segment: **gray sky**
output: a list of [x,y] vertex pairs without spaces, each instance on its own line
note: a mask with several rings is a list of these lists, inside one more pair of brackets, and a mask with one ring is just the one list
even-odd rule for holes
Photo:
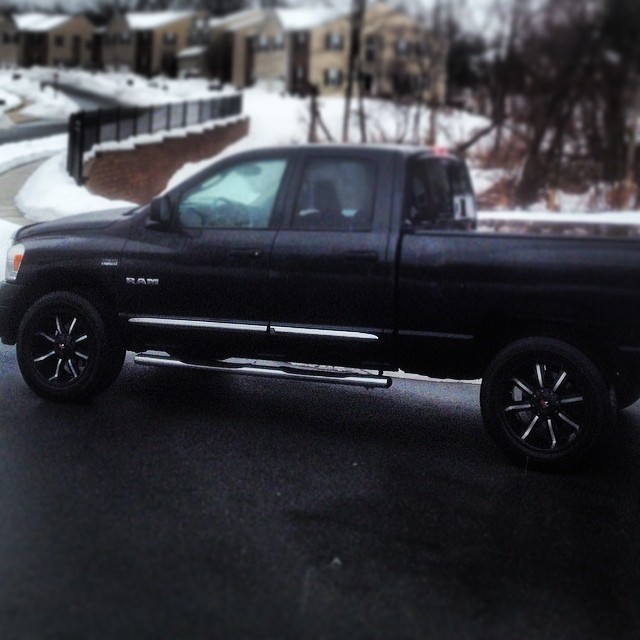
[[[460,23],[470,31],[490,33],[500,29],[502,21],[497,14],[496,6],[510,6],[514,0],[439,0],[443,4],[449,4],[455,8],[455,15],[460,16]],[[57,6],[64,6],[66,11],[72,13],[89,9],[98,5],[98,0],[13,0],[13,4],[27,10],[50,10]],[[337,7],[349,7],[352,0],[289,0],[292,6],[305,6],[321,4],[332,4]],[[398,0],[408,7],[421,7],[429,10],[438,0]],[[184,7],[187,1],[183,0],[180,4]],[[368,0],[372,3],[376,0]],[[540,0],[529,0],[535,2]]]

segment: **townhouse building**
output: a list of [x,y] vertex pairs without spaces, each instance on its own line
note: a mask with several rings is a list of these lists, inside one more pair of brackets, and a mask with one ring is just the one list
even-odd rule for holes
[[[315,9],[278,9],[270,11],[256,37],[254,58],[255,78],[274,88],[305,95],[313,88],[321,95],[338,95],[343,93],[347,78],[351,37],[351,21],[347,10]],[[403,11],[380,2],[369,7],[365,14],[361,33],[359,67],[361,81],[365,94],[380,97],[420,95],[424,100],[444,100],[445,95],[447,46],[444,41],[419,24]]]
[[10,13],[0,13],[0,66],[11,67],[18,65],[20,39],[20,33],[12,14]]
[[268,16],[266,11],[258,9],[252,9],[231,14],[222,18],[215,18],[210,21],[209,73],[213,77],[218,79],[225,84],[231,84],[237,88],[241,88],[253,85],[255,78],[255,63],[256,41],[257,35],[261,31]]
[[42,13],[25,13],[23,14],[3,14],[0,19],[0,61],[5,66],[17,65],[27,67],[36,65],[46,66],[89,67],[94,65],[96,61],[94,30],[92,23],[83,15],[48,14]]
[[148,77],[159,74],[175,76],[179,68],[179,53],[187,49],[206,45],[209,33],[206,13],[197,11],[165,11],[161,12],[132,12],[114,15],[107,25],[104,37],[103,64],[106,69],[128,70]]

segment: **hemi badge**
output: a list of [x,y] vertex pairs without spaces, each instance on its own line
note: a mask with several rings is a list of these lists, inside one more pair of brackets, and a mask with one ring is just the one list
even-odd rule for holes
[[117,267],[119,264],[119,260],[116,258],[103,258],[101,262],[101,266],[106,267]]

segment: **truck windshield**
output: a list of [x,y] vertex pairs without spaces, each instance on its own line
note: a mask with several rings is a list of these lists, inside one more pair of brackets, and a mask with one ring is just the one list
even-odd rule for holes
[[470,228],[474,226],[476,217],[475,199],[468,173],[464,164],[452,158],[428,158],[416,158],[409,167],[408,186],[407,221],[412,227],[445,229]]

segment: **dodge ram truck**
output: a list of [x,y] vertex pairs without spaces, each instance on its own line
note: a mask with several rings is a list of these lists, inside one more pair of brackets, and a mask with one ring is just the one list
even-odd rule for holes
[[15,345],[19,367],[28,386],[51,401],[80,401],[103,391],[117,378],[128,350],[134,352],[137,364],[382,388],[391,386],[390,372],[399,370],[438,378],[481,379],[480,408],[488,433],[503,450],[518,461],[553,470],[585,459],[610,438],[618,410],[640,398],[640,246],[635,240],[485,233],[477,231],[474,195],[465,162],[445,150],[418,147],[313,145],[258,150],[224,158],[141,208],[88,214],[19,228],[7,256],[6,280],[0,287],[0,337],[5,344]]

